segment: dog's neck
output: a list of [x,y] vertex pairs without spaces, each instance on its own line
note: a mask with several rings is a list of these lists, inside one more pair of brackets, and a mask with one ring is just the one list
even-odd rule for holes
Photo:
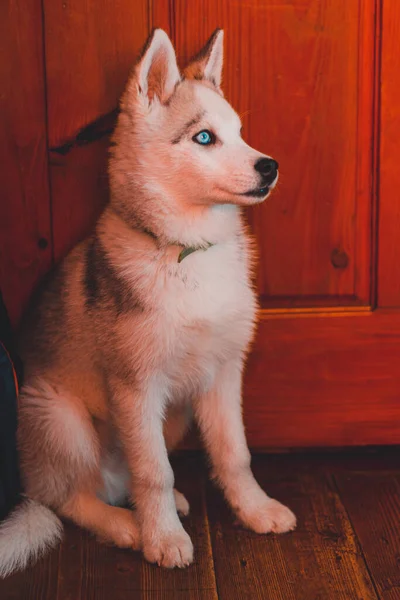
[[120,196],[117,201],[111,197],[110,208],[133,229],[139,230],[153,238],[161,248],[171,245],[181,246],[183,250],[181,260],[193,252],[201,249],[205,250],[214,245],[228,241],[235,238],[242,228],[240,208],[230,205],[199,205],[179,207],[175,204],[171,209],[167,202],[161,203],[152,198],[143,198],[139,203],[136,195],[134,204],[130,201],[121,202]]
[[[190,246],[184,245],[178,242],[172,242],[169,244],[173,245],[182,246],[182,250],[178,256],[177,262],[180,263],[188,256],[193,253],[201,250],[204,251],[211,247],[215,245],[215,243],[207,242],[203,244],[195,246]],[[149,236],[158,246],[162,245],[158,237],[152,230],[147,227],[140,225],[137,221],[134,223],[130,223],[130,227],[136,230],[145,235]]]

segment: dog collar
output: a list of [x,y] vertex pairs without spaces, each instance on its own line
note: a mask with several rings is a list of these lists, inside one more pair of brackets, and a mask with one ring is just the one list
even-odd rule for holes
[[[178,264],[182,262],[185,258],[191,254],[200,250],[206,251],[206,250],[215,245],[214,243],[207,242],[203,245],[199,246],[184,246],[178,257]],[[154,232],[144,227],[138,227],[139,230],[148,235],[156,241],[158,239]],[[177,243],[176,245],[182,245]]]
[[211,247],[215,245],[207,241],[207,245],[203,246],[193,247],[194,246],[188,247],[184,247],[182,251],[180,253],[178,257],[178,261],[176,262],[180,263],[188,256],[193,253],[199,250],[201,250],[205,251]]

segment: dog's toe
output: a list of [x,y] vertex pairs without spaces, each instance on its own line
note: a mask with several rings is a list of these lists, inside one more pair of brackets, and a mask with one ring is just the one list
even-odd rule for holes
[[156,563],[160,566],[167,568],[183,568],[191,564],[193,560],[193,546],[189,535],[183,530],[166,534],[156,541],[154,541],[149,545],[145,545],[143,550],[146,560],[152,563]]
[[258,507],[249,514],[245,514],[239,515],[240,520],[245,526],[259,534],[273,533],[284,533],[294,530],[296,526],[296,517],[290,509],[274,499],[268,498],[262,505]]

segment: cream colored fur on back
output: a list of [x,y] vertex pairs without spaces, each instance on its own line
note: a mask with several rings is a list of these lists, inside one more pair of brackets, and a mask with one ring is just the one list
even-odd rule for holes
[[[220,87],[222,64],[222,32],[216,32],[200,55],[189,64],[183,80],[177,67],[173,48],[165,33],[157,29],[127,84],[111,151],[110,164],[111,201],[97,223],[91,236],[72,250],[42,292],[24,326],[19,345],[26,365],[26,380],[21,396],[19,435],[22,474],[28,499],[0,529],[0,574],[6,575],[59,540],[60,523],[48,508],[118,545],[142,550],[146,559],[166,567],[183,567],[193,561],[193,546],[179,519],[190,510],[186,499],[175,489],[168,454],[182,438],[194,413],[212,463],[213,475],[242,524],[260,533],[287,531],[295,526],[295,516],[285,507],[268,497],[259,487],[252,474],[241,414],[241,388],[245,357],[254,334],[257,306],[251,280],[252,247],[242,219],[241,207],[263,200],[253,193],[266,185],[254,165],[263,155],[247,145],[240,136],[240,119],[223,97]],[[42,526],[24,534],[26,511],[40,515]],[[212,131],[216,141],[206,149],[195,141],[198,131]],[[183,248],[196,247],[182,262],[177,262]],[[136,510],[116,506],[132,498]],[[268,183],[269,190],[275,186],[277,177]]]

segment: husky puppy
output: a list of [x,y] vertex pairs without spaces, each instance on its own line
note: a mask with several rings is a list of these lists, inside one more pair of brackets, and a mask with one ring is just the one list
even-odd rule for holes
[[[286,532],[295,528],[295,517],[289,509],[266,495],[253,477],[242,419],[242,380],[244,363],[254,332],[258,304],[251,283],[252,247],[242,219],[240,209],[263,201],[278,181],[278,163],[247,145],[241,137],[241,121],[220,90],[223,60],[223,32],[219,29],[181,75],[171,42],[164,30],[154,30],[127,83],[112,144],[109,165],[111,197],[91,236],[75,247],[58,268],[25,322],[19,348],[25,363],[25,382],[20,396],[19,448],[26,498],[0,527],[0,572],[3,576],[23,566],[60,540],[62,527],[59,517],[69,519],[116,546],[141,549],[147,560],[165,567],[184,567],[193,561],[193,545],[177,514],[189,512],[188,501],[174,487],[174,476],[167,456],[186,432],[193,413],[212,463],[212,474],[241,523],[257,533]],[[134,503],[135,510],[118,507],[128,498]]]

